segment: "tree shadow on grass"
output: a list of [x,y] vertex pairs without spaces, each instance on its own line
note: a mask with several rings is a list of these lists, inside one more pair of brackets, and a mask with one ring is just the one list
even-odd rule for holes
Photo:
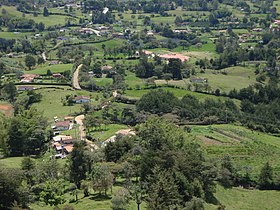
[[211,194],[212,195],[207,195],[206,198],[206,202],[209,203],[216,205],[219,205],[220,203],[218,199],[213,195]]
[[110,200],[112,197],[108,195],[99,194],[95,194],[93,195],[89,198],[90,200],[99,201],[103,201]]

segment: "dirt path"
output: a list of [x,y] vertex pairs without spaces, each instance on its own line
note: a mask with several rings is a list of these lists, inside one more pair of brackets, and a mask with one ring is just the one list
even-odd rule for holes
[[84,115],[80,115],[76,117],[75,120],[77,123],[78,125],[79,123],[79,130],[80,140],[82,140],[86,141],[86,142],[89,146],[90,148],[94,149],[98,149],[99,147],[90,141],[86,139],[85,126],[84,128],[83,121],[85,116]]
[[78,89],[76,90],[81,90],[81,88],[79,84],[79,72],[83,65],[84,64],[80,64],[77,68],[73,74],[72,83],[73,88]]
[[44,51],[42,54],[42,57],[46,63],[47,60],[46,53]]

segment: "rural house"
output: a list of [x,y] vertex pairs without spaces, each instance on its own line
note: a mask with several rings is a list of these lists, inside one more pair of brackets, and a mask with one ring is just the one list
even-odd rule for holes
[[78,96],[74,98],[75,103],[86,103],[90,102],[90,97],[88,96]]
[[19,86],[18,89],[18,91],[26,91],[32,90],[36,89],[32,86]]
[[65,130],[69,130],[70,126],[70,122],[68,121],[58,121],[60,122],[56,122],[54,128],[54,130],[59,131]]
[[209,81],[205,78],[192,78],[189,80],[193,83],[206,83]]

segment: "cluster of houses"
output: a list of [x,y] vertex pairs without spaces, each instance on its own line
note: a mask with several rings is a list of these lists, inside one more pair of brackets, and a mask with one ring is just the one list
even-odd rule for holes
[[54,136],[52,142],[52,148],[55,150],[56,154],[54,157],[57,158],[63,158],[65,157],[72,152],[74,146],[73,145],[73,144],[76,139],[75,139],[70,135],[60,135],[60,132],[72,129],[74,124],[74,117],[70,116],[66,116],[62,121],[60,120],[56,117],[54,117],[54,122],[55,122],[52,128],[54,132]]
[[34,81],[34,79],[39,77],[39,75],[35,74],[23,74],[21,77],[21,78],[20,82],[23,83],[30,83]]
[[74,140],[72,136],[68,135],[57,135],[53,137],[52,146],[56,153],[55,158],[63,158],[65,157],[72,152],[74,147],[73,144],[75,140]]
[[[20,78],[20,83],[33,83],[35,79],[41,78],[42,76],[43,75],[33,74],[23,74]],[[60,73],[53,73],[51,76],[55,79],[60,79],[65,77]],[[40,82],[39,80],[38,82]]]
[[79,32],[81,34],[90,34],[88,35],[96,34],[98,36],[108,35],[108,34],[112,33],[111,27],[105,26],[96,26],[93,28],[88,28],[90,27],[80,29]]

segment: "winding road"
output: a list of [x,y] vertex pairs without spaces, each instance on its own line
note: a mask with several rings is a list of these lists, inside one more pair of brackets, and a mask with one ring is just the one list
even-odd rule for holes
[[72,83],[73,88],[78,89],[76,90],[81,90],[81,88],[79,84],[79,78],[78,80],[80,69],[82,68],[83,64],[80,64],[77,68],[73,74]]
[[83,124],[83,121],[85,117],[84,115],[80,115],[76,117],[75,116],[75,120],[78,125],[79,123],[79,128],[80,140],[82,140],[86,141],[87,145],[89,145],[90,148],[95,149],[99,149],[99,147],[92,142],[87,139],[86,138],[85,128]]

